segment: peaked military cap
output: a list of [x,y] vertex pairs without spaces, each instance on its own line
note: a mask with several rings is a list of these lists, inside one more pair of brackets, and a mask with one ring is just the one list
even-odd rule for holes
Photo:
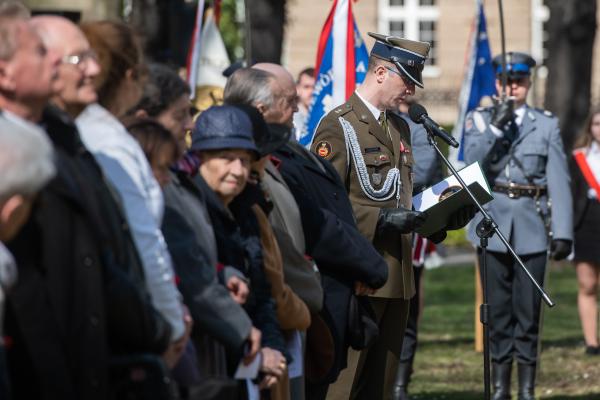
[[374,38],[376,41],[371,51],[370,55],[395,64],[399,71],[422,89],[424,86],[422,80],[422,73],[431,45],[429,42],[414,41],[394,36],[388,36],[369,32],[368,35]]
[[[521,78],[529,76],[531,74],[531,70],[536,64],[535,60],[528,54],[520,52],[506,52],[506,68],[508,77],[513,78]],[[502,72],[502,55],[497,55],[492,62],[494,68],[497,76],[500,76]]]

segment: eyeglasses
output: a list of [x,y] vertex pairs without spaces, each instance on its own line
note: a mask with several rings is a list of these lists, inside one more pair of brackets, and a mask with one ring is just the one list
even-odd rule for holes
[[62,63],[67,64],[73,65],[81,68],[85,67],[89,61],[98,61],[97,54],[92,50],[88,50],[79,54],[71,55],[67,55],[62,58]]

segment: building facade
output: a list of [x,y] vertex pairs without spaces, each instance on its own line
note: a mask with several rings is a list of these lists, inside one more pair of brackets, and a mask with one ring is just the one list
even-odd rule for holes
[[[457,103],[464,72],[468,39],[472,30],[476,7],[476,0],[359,0],[352,4],[357,24],[369,50],[373,42],[366,32],[375,32],[401,36],[410,39],[432,42],[431,58],[424,71],[425,90],[417,90],[416,99],[424,104],[434,118],[443,124],[454,124],[458,109]],[[542,0],[504,0],[504,14],[507,51],[522,51],[531,53],[541,67],[537,68],[530,103],[539,107],[543,107],[543,97],[547,71],[543,65],[545,55],[544,44],[545,39],[544,24],[549,18],[549,11]],[[332,5],[332,1],[314,0],[289,0],[288,22],[283,63],[294,73],[309,65],[314,65],[318,40],[322,26]],[[488,27],[488,34],[493,55],[498,54],[501,46],[498,1],[483,1]],[[593,100],[600,100],[599,80],[600,76],[600,64],[595,56],[593,75]],[[600,46],[597,39],[595,47]]]

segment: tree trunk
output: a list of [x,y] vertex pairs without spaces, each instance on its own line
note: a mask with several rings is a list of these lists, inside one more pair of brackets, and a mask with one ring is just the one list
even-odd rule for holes
[[548,68],[548,73],[545,96],[545,107],[557,115],[560,120],[561,133],[566,151],[570,153],[575,139],[581,130],[590,108],[593,47],[596,29],[596,0],[547,0],[546,3],[550,10],[550,18],[548,22],[548,59],[546,64]]
[[244,0],[249,10],[251,33],[250,31],[251,43],[251,61],[254,63],[263,62],[280,63],[281,61],[283,39],[285,20],[285,12],[286,0]]

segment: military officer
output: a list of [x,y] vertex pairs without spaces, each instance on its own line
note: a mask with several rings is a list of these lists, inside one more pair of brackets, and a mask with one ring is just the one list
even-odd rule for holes
[[[380,334],[376,341],[360,353],[350,352],[347,368],[332,387],[328,398],[386,399],[391,397],[407,319],[410,299],[415,291],[411,259],[411,234],[425,219],[425,215],[412,209],[412,170],[414,162],[410,143],[410,132],[407,123],[396,113],[401,101],[414,94],[416,86],[423,87],[421,73],[430,48],[429,43],[369,33],[376,41],[371,51],[367,74],[364,81],[347,102],[329,112],[321,121],[310,149],[322,158],[329,160],[340,176],[348,192],[360,232],[367,237],[384,257],[388,266],[388,280],[385,286],[377,291],[370,300],[378,320]],[[465,224],[472,215],[460,211],[447,228],[452,229]],[[445,230],[434,235],[437,242],[445,237]]]
[[[492,107],[476,110],[467,117],[464,150],[466,163],[480,162],[493,189],[494,200],[485,206],[535,279],[542,284],[544,279],[548,246],[550,256],[557,261],[569,255],[572,241],[572,210],[568,171],[557,119],[549,112],[532,108],[525,103],[531,84],[531,70],[535,65],[534,59],[525,53],[510,52],[506,54],[507,89],[508,101],[499,101]],[[524,273],[498,238],[490,238],[487,258],[492,370],[495,400],[510,399],[511,363],[515,357],[518,365],[519,400],[534,399],[535,374],[538,357],[538,339],[541,297]],[[498,56],[493,61],[497,75],[496,90],[501,91],[502,57]],[[477,246],[480,240],[475,234],[475,227],[480,218],[476,217],[469,228],[469,239]],[[550,199],[552,215],[550,219]]]

